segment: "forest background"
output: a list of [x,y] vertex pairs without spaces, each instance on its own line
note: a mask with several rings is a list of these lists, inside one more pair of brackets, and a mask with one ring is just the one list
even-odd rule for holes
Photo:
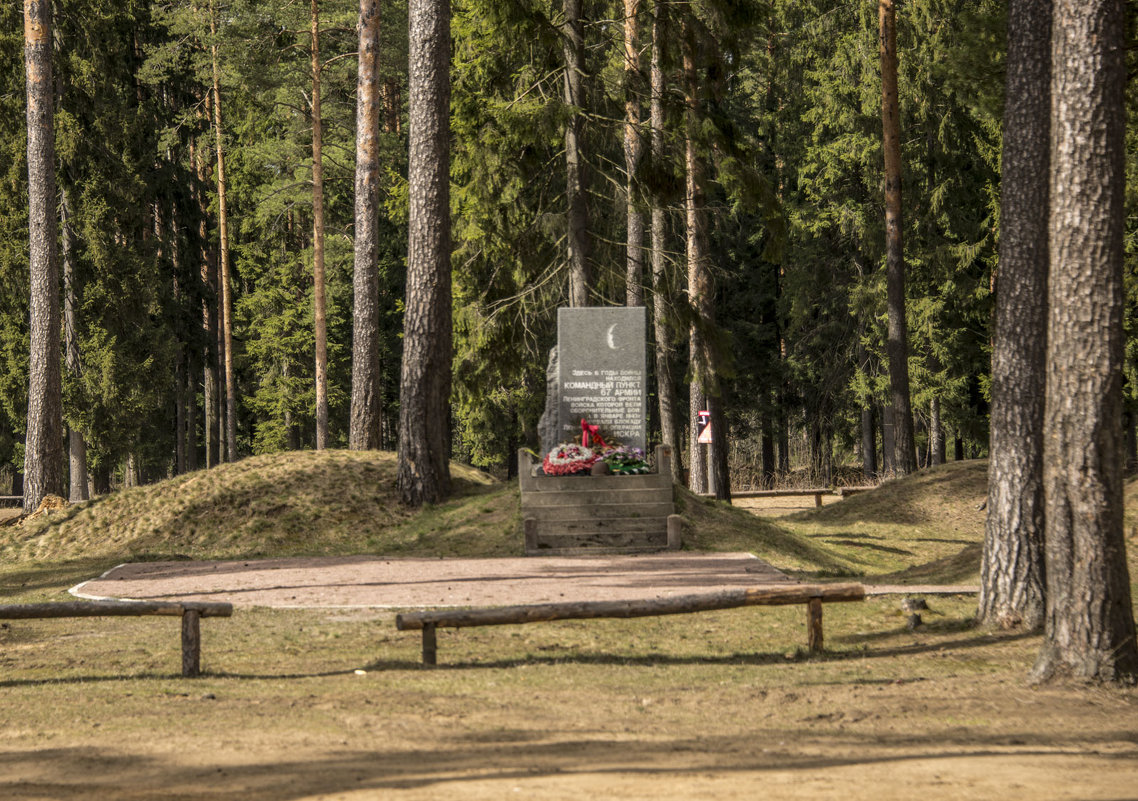
[[[581,92],[575,104],[565,100],[565,14],[560,2],[455,0],[452,15],[451,206],[453,225],[454,379],[451,410],[453,454],[462,461],[508,474],[518,446],[537,447],[536,426],[545,398],[546,357],[556,338],[556,308],[567,303],[570,266],[566,130],[579,131],[592,305],[644,302],[662,321],[653,342],[674,364],[666,388],[686,399],[692,309],[685,298],[685,91],[678,31],[690,29],[700,80],[698,146],[707,166],[708,245],[715,292],[713,331],[736,485],[760,484],[805,467],[812,482],[830,483],[836,465],[854,462],[869,476],[890,472],[891,406],[886,354],[885,229],[877,0],[655,3],[583,2]],[[120,2],[69,0],[54,6],[55,130],[65,305],[64,418],[69,431],[82,437],[92,492],[159,479],[242,455],[315,446],[317,417],[313,267],[322,260],[326,277],[328,447],[348,446],[352,373],[357,4],[345,2]],[[999,208],[1005,6],[990,0],[909,0],[897,10],[911,398],[920,463],[970,457],[985,455]],[[9,1],[0,6],[0,480],[18,495],[28,397],[28,200],[21,6]],[[382,3],[380,182],[377,301],[380,314],[381,446],[396,446],[407,230],[407,8],[401,0]],[[1127,407],[1138,410],[1134,325],[1138,314],[1138,129],[1127,124]],[[664,85],[661,147],[648,147],[652,11],[666,5],[674,26],[656,41]],[[219,213],[225,197],[233,353],[231,384],[225,384]],[[663,209],[664,247],[629,246],[629,206]],[[321,125],[322,216],[314,200],[313,128]],[[639,155],[627,159],[624,129],[633,104]],[[629,280],[629,251],[643,253],[641,278]],[[318,7],[319,39],[314,71],[312,11]],[[1131,121],[1138,99],[1133,78],[1126,89]],[[633,19],[634,58],[626,50],[626,19]],[[1134,413],[1129,413],[1127,451],[1134,460]],[[225,182],[218,182],[218,142],[225,154]],[[661,436],[654,396],[650,429]]]

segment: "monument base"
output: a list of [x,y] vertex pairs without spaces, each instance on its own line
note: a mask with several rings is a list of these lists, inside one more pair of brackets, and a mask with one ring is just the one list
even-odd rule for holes
[[680,549],[681,518],[674,511],[670,446],[656,447],[656,473],[640,475],[537,476],[535,464],[527,451],[520,450],[518,456],[526,555],[559,555],[589,553],[627,553]]

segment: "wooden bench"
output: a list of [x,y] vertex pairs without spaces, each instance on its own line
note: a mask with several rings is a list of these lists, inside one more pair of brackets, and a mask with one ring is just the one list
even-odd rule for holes
[[0,495],[0,507],[6,507],[10,506],[15,507],[21,506],[23,502],[23,496],[13,495]]
[[0,605],[0,619],[37,619],[114,616],[180,616],[182,620],[181,632],[182,654],[182,675],[186,677],[197,677],[200,672],[200,617],[228,617],[232,615],[231,603],[178,601],[174,602],[150,601],[79,601],[12,605]]
[[848,602],[865,600],[865,588],[859,584],[827,584],[745,588],[714,593],[679,596],[672,598],[624,601],[571,602],[455,610],[430,610],[397,614],[395,627],[399,630],[422,630],[422,660],[424,665],[435,665],[437,658],[437,627],[465,627],[542,622],[565,619],[626,618],[690,613],[747,606],[805,604],[807,608],[808,647],[815,652],[823,650],[822,606],[823,602]]
[[[815,507],[822,507],[822,495],[835,495],[839,497],[845,497],[850,495],[875,489],[872,485],[859,487],[843,487],[835,489],[823,488],[780,489],[764,490],[732,491],[731,496],[732,500],[743,499],[814,496]],[[715,498],[715,493],[700,493],[700,497]]]

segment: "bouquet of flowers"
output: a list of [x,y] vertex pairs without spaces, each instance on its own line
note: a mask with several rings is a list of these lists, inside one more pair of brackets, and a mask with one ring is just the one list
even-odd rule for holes
[[594,464],[601,463],[601,471],[616,475],[627,475],[649,473],[650,469],[641,450],[606,441],[601,435],[598,426],[589,424],[582,418],[582,443],[562,443],[552,450],[543,458],[542,471],[545,475],[558,476],[590,474]]
[[637,448],[632,448],[617,445],[605,448],[600,457],[609,468],[610,473],[617,475],[626,475],[645,474],[650,472],[650,468],[645,459],[643,451]]

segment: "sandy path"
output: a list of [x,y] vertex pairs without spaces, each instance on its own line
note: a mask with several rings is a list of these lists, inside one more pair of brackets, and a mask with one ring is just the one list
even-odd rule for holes
[[470,559],[385,558],[370,556],[199,562],[154,562],[121,564],[96,579],[79,584],[70,591],[80,598],[163,599],[171,598],[228,601],[240,606],[299,607],[421,607],[529,604],[565,601],[648,599],[789,582],[791,578],[748,553],[685,553],[565,557]]

